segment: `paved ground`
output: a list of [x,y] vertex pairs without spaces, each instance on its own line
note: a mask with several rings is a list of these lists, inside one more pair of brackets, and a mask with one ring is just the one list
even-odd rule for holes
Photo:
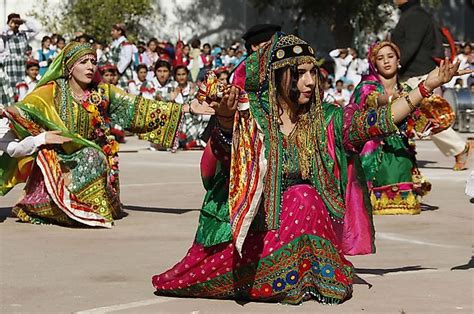
[[472,260],[473,228],[472,220],[473,206],[464,194],[465,181],[469,172],[451,172],[452,160],[441,155],[430,141],[419,142],[418,147],[420,163],[424,174],[428,176],[434,185],[433,191],[424,201],[426,210],[419,216],[375,217],[378,251],[376,255],[349,258],[357,268],[359,279],[355,285],[353,298],[340,306],[325,306],[311,301],[298,306],[258,303],[239,304],[235,302],[197,299],[175,299],[154,296],[150,277],[167,269],[184,256],[193,239],[203,194],[198,167],[200,152],[179,152],[175,154],[147,151],[144,144],[133,139],[121,149],[129,151],[121,154],[122,199],[130,216],[117,222],[112,230],[70,229],[54,226],[39,226],[19,223],[9,216],[10,209],[22,193],[18,187],[0,201],[0,313],[40,313],[160,313],[174,312],[185,313],[303,312],[342,313],[473,313],[473,264]]

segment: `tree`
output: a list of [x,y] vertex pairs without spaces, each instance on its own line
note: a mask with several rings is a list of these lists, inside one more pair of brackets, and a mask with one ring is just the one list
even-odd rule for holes
[[110,40],[110,32],[112,24],[123,23],[127,26],[127,34],[129,37],[136,38],[140,35],[146,35],[146,28],[143,26],[145,22],[150,22],[152,17],[156,18],[158,9],[154,5],[152,0],[136,0],[132,1],[124,0],[83,0],[67,1],[63,0],[63,5],[57,5],[53,6],[48,0],[42,0],[36,9],[29,14],[41,21],[46,29],[51,32],[57,32],[65,34],[72,34],[80,32],[93,36],[96,39],[104,42]]
[[[364,31],[368,32],[377,30],[389,17],[392,10],[393,0],[334,0],[330,1],[324,0],[251,0],[254,6],[261,11],[271,7],[276,8],[291,19],[293,24],[293,33],[297,34],[302,23],[321,22],[328,24],[335,40],[336,46],[341,47],[345,47],[352,46],[356,29],[359,31]],[[432,6],[438,4],[441,0],[426,0],[425,2]]]

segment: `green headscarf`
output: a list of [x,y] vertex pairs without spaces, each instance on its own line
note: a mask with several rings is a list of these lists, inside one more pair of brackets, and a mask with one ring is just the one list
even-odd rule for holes
[[37,88],[46,84],[49,82],[54,81],[60,78],[66,78],[73,67],[81,58],[87,55],[92,55],[96,56],[96,52],[90,44],[86,43],[81,43],[74,41],[66,45],[60,53],[54,60],[49,67],[47,71],[40,80],[36,86]]

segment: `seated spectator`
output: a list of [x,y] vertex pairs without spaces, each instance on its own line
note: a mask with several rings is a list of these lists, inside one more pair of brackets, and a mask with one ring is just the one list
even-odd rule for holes
[[66,45],[66,42],[64,38],[60,35],[58,35],[56,46],[56,53],[59,54]]
[[224,66],[231,68],[235,67],[237,61],[237,57],[235,56],[236,52],[235,48],[231,47],[227,49],[227,54],[223,59]]
[[55,55],[56,55],[56,51],[51,49],[50,48],[51,42],[51,38],[48,36],[44,36],[42,39],[41,44],[41,48],[37,50],[36,55],[35,53],[35,58],[39,63],[39,75],[42,76],[45,74]]
[[336,87],[332,92],[332,96],[333,96],[335,100],[335,104],[337,104],[342,107],[348,104],[350,99],[351,95],[344,87],[344,83],[342,80],[338,80],[337,82],[336,80]]
[[155,72],[155,77],[151,80],[146,82],[146,90],[143,94],[145,98],[167,101],[172,101],[176,95],[173,93],[176,87],[177,87],[177,83],[173,79],[171,75],[171,67],[170,63],[164,60],[158,60],[155,65],[154,74]]
[[106,64],[106,65],[99,67],[99,71],[102,78],[102,82],[107,84],[111,84],[116,86],[118,83],[118,72],[116,66],[113,64]]
[[[145,96],[142,94],[146,91],[148,67],[144,64],[139,64],[136,69],[137,77],[136,79],[129,81],[128,86],[128,93],[135,95],[141,96]],[[149,95],[149,93],[146,94]]]

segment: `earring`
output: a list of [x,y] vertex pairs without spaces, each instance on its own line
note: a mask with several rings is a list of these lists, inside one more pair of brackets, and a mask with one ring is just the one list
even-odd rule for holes
[[400,69],[402,68],[401,64],[399,63],[398,62],[397,68]]

